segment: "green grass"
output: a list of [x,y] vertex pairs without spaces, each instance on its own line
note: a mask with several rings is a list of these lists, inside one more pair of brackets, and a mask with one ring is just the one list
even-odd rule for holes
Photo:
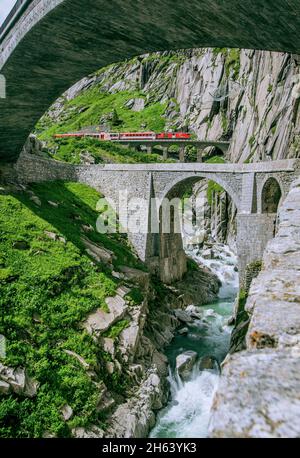
[[[99,307],[106,308],[105,298],[114,294],[118,285],[105,265],[92,263],[85,251],[81,239],[81,224],[89,224],[94,228],[98,214],[95,209],[100,194],[83,184],[52,182],[32,186],[31,190],[40,198],[42,204],[40,208],[30,201],[28,193],[18,193],[11,195],[0,195],[0,334],[6,335],[7,353],[3,363],[15,367],[26,367],[30,375],[40,383],[37,396],[32,400],[17,395],[2,396],[0,403],[0,437],[40,437],[47,431],[60,437],[68,437],[71,427],[88,425],[92,423],[102,425],[103,417],[97,413],[98,390],[78,361],[64,352],[67,348],[83,357],[101,378],[106,357],[93,340],[79,325],[88,313]],[[143,268],[131,251],[125,238],[115,234],[108,235],[89,232],[89,238],[114,252],[116,266],[120,263]],[[112,378],[106,374],[105,379],[108,386],[123,392],[124,384],[115,373]],[[74,409],[74,416],[67,425],[63,420],[60,411],[64,404],[69,404]],[[64,238],[67,242],[49,239],[44,231],[51,231]],[[27,241],[22,250],[16,248],[16,241]],[[57,202],[59,206],[54,208],[48,201]]]
[[165,118],[163,117],[167,104],[157,102],[146,105],[142,111],[136,112],[126,107],[126,103],[132,98],[146,98],[145,94],[137,91],[121,91],[114,94],[103,92],[100,84],[84,91],[72,100],[64,102],[64,112],[58,121],[53,122],[47,113],[36,126],[36,132],[40,140],[47,141],[47,146],[51,151],[50,155],[56,159],[78,164],[80,160],[80,153],[87,151],[94,157],[96,163],[107,162],[153,162],[162,161],[162,157],[158,154],[148,154],[131,150],[120,146],[102,142],[92,138],[78,139],[53,139],[54,134],[72,132],[77,131],[85,127],[96,126],[100,124],[100,119],[104,117],[110,125],[110,129],[114,131],[148,131],[160,132],[165,130]]
[[[113,131],[123,131],[129,130],[138,131],[142,130],[163,131],[166,122],[162,116],[166,108],[166,104],[156,103],[148,105],[142,111],[136,112],[124,106],[130,99],[138,97],[142,98],[146,96],[136,92],[123,91],[112,94],[100,91],[97,86],[83,92],[75,98],[65,103],[64,110],[67,115],[63,122],[52,124],[48,119],[48,126],[39,135],[40,139],[45,140],[49,140],[56,133],[62,133],[75,131],[84,127],[95,126],[99,125],[100,118],[104,115],[112,115],[115,110],[120,121],[120,125],[112,125]],[[47,124],[47,120],[42,120],[37,126],[37,131]],[[146,124],[145,128],[141,128],[141,124]]]
[[[88,151],[95,160],[95,163],[150,163],[163,161],[162,156],[154,153],[150,154],[124,147],[120,145],[102,141],[92,138],[70,138],[68,139],[61,139],[51,140],[49,146],[53,148],[58,148],[52,156],[54,159],[77,164],[81,164],[81,153]],[[170,159],[163,162],[174,162]]]
[[230,76],[233,80],[237,80],[239,76],[240,68],[240,49],[236,48],[213,48],[213,52],[214,56],[218,56],[220,53],[224,56],[225,60],[225,73],[228,79]]

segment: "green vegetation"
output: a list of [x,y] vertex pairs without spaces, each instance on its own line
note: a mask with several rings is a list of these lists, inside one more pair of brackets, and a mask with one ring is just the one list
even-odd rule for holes
[[254,135],[252,136],[251,136],[249,140],[249,144],[251,147],[255,144],[256,138]]
[[144,296],[142,292],[139,288],[132,288],[131,290],[125,297],[129,305],[135,306],[141,304],[144,299]]
[[[71,427],[84,426],[92,423],[101,425],[105,419],[97,410],[99,391],[80,362],[65,351],[72,351],[81,356],[101,380],[107,355],[101,353],[95,342],[80,325],[88,313],[100,307],[106,309],[105,297],[114,295],[118,284],[105,264],[93,263],[86,253],[81,239],[83,224],[92,227],[88,234],[88,238],[114,253],[114,263],[117,267],[120,263],[142,268],[130,249],[125,238],[118,234],[102,235],[93,230],[99,215],[95,209],[100,194],[83,184],[53,182],[33,185],[29,192],[0,195],[0,331],[7,338],[7,354],[2,363],[14,367],[27,367],[30,376],[39,382],[37,397],[30,399],[16,395],[2,396],[0,404],[0,437],[41,437],[46,431],[59,437],[68,437]],[[117,374],[110,375],[106,373],[105,380],[109,387],[123,394],[126,381]],[[62,418],[61,409],[67,403],[75,411],[72,419],[66,424]],[[122,322],[109,332],[116,337],[126,325]],[[30,200],[31,191],[41,200],[40,208]],[[56,234],[55,240],[48,234]]]
[[191,258],[188,257],[187,260],[187,267],[188,271],[199,271],[199,266],[196,261],[195,261]]
[[[149,163],[162,161],[162,156],[158,154],[150,154],[143,152],[138,152],[133,149],[123,147],[123,146],[107,142],[103,142],[93,138],[72,138],[68,139],[58,139],[51,141],[52,148],[55,144],[56,152],[51,156],[55,159],[76,164],[80,164],[81,160],[81,154],[88,152],[94,159],[95,163],[108,163],[112,162],[125,163]],[[166,162],[173,162],[171,159]]]
[[[99,86],[95,86],[90,89],[86,90],[70,101],[66,101],[64,105],[65,119],[59,123],[52,123],[49,117],[43,118],[36,127],[40,140],[50,140],[54,134],[76,131],[86,127],[99,125],[101,118],[105,118],[108,122],[118,124],[113,126],[115,131],[125,131],[129,130],[138,131],[142,130],[163,131],[166,122],[162,116],[166,108],[166,104],[155,103],[147,106],[142,110],[138,112],[132,110],[126,107],[126,103],[133,98],[145,98],[145,95],[138,92],[121,91],[113,94],[105,92],[101,92]],[[140,127],[145,124],[145,129]]]
[[241,288],[239,292],[238,299],[238,305],[237,312],[239,313],[245,310],[245,306],[247,301],[248,295],[247,291]]
[[87,138],[53,139],[54,134],[80,131],[83,128],[99,125],[102,121],[107,123],[113,131],[148,131],[162,132],[165,127],[165,120],[163,116],[167,103],[145,103],[145,108],[138,112],[130,109],[127,105],[130,100],[137,98],[146,98],[145,94],[138,91],[121,91],[113,94],[103,91],[100,84],[80,93],[80,94],[72,100],[64,102],[63,110],[64,114],[59,120],[53,121],[47,113],[36,126],[36,132],[40,140],[46,141],[48,149],[54,159],[79,164],[81,154],[88,152],[94,159],[96,163],[109,162],[154,162],[163,161],[160,154],[148,154],[141,152],[137,152],[109,142],[101,142],[97,139]]
[[237,80],[239,75],[240,69],[240,49],[234,48],[232,48],[228,50],[227,57],[225,63],[225,70],[227,77],[232,76],[233,80]]
[[232,79],[236,81],[238,79],[240,70],[240,49],[236,48],[213,48],[213,52],[214,56],[216,56],[221,53],[224,56],[225,60],[225,73],[227,77],[231,77]]
[[107,338],[115,339],[119,336],[121,332],[129,326],[129,321],[125,319],[120,321],[111,327],[107,332],[102,335],[105,337],[109,337]]

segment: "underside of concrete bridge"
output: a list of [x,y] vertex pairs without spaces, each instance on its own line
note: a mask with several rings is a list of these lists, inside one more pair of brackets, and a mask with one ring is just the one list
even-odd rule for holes
[[148,52],[199,47],[237,47],[298,53],[300,48],[300,5],[298,0],[274,0],[270,2],[257,0],[154,0],[150,2],[146,0],[113,0],[109,2],[101,0],[33,0],[21,3],[26,7],[4,29],[0,36],[0,72],[6,79],[6,99],[0,99],[0,157],[2,161],[15,161],[18,156],[27,137],[43,113],[62,93],[81,78],[106,65]]

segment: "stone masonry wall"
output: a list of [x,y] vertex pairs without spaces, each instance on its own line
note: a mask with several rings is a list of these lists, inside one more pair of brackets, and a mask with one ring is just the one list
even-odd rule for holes
[[215,396],[210,427],[210,437],[241,437],[245,438],[268,437],[300,437],[300,265],[300,178],[293,183],[290,191],[280,210],[279,217],[280,221],[277,236],[269,242],[263,258],[263,267],[261,272],[252,284],[246,306],[247,311],[252,316],[247,335],[247,350],[228,356],[225,361],[219,387]]
[[237,248],[239,264],[240,280],[240,287],[244,288],[245,274],[247,265],[253,262],[261,260],[263,256],[263,254],[268,242],[274,237],[276,220],[276,214],[237,214]]

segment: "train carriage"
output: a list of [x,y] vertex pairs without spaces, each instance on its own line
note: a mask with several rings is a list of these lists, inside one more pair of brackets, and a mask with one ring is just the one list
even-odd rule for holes
[[96,138],[103,141],[136,141],[143,140],[147,141],[164,140],[168,140],[177,139],[186,140],[191,138],[191,134],[183,132],[165,132],[161,133],[149,132],[118,132],[120,133],[108,132],[90,133],[84,132],[76,132],[74,133],[56,134],[53,138],[78,138],[91,137]]

